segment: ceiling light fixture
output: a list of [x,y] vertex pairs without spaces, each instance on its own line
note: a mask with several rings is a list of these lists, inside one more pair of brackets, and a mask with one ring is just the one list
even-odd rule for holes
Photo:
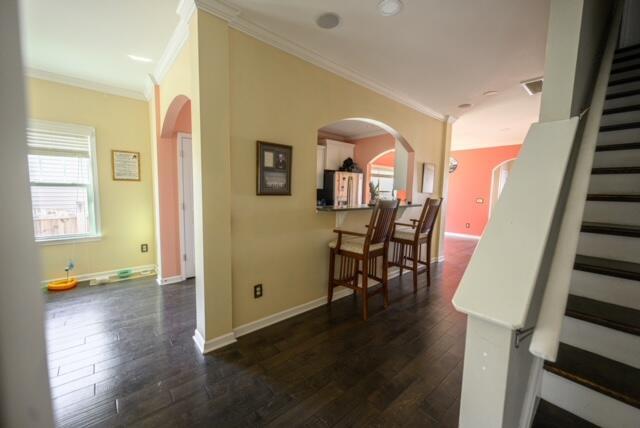
[[386,16],[393,16],[398,14],[401,10],[403,6],[402,2],[399,0],[383,0],[378,3],[378,9],[381,15]]
[[139,62],[150,63],[154,61],[150,58],[139,56],[131,54],[126,55],[132,60]]
[[340,22],[340,16],[335,13],[330,12],[320,15],[316,20],[316,24],[320,27],[324,29],[332,29],[338,26]]
[[468,108],[472,106],[472,104],[468,103],[464,103],[459,105],[458,104],[458,108],[464,108],[462,109]]
[[485,92],[482,94],[485,96],[492,96],[497,94],[498,92],[494,90],[490,90]]

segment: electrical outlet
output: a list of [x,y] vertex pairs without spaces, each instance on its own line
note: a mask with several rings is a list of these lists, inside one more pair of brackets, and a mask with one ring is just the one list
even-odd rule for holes
[[148,244],[144,243],[146,244],[141,244],[141,247],[140,248],[142,253],[144,253],[148,252]]
[[254,298],[258,298],[262,297],[263,293],[263,288],[262,284],[258,284],[254,286]]
[[470,227],[470,223],[465,223],[465,228],[469,229]]

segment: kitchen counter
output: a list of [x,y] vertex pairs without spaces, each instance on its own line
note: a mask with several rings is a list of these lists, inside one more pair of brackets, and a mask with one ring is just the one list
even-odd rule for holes
[[[363,205],[338,207],[334,206],[317,206],[316,208],[317,212],[345,212],[350,211],[369,210],[374,208],[374,206],[367,205],[365,204],[361,204]],[[411,203],[413,204],[400,204],[398,208],[404,208],[421,207],[421,204],[417,204]]]

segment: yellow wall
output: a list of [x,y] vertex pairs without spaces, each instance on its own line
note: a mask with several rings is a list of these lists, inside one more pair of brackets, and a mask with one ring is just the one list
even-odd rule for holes
[[[230,33],[230,69],[231,141],[233,325],[238,326],[321,297],[326,295],[328,271],[328,243],[333,237],[335,214],[315,212],[316,194],[315,177],[317,129],[324,125],[349,117],[365,117],[382,121],[401,133],[414,149],[416,162],[431,162],[437,164],[441,176],[445,147],[446,123],[427,116],[232,29]],[[256,196],[256,140],[293,145],[292,196],[282,197]],[[367,221],[370,212],[349,214],[351,223],[361,228]],[[253,299],[253,285],[264,283],[264,297]],[[211,120],[203,116],[200,121]],[[214,240],[215,235],[204,238]]]
[[[91,126],[96,129],[96,141],[102,238],[93,242],[47,245],[40,244],[43,280],[64,276],[64,268],[69,258],[76,262],[76,274],[94,273],[123,268],[154,264],[155,260],[154,218],[151,167],[149,110],[147,102],[93,91],[37,79],[28,79],[28,93],[30,118]],[[113,181],[111,175],[111,149],[119,149],[141,152],[141,182]],[[149,253],[141,253],[140,246],[143,242],[149,244]]]

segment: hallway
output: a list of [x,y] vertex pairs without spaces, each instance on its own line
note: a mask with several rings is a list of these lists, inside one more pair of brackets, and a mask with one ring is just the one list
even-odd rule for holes
[[446,262],[435,265],[432,289],[427,292],[425,275],[421,273],[419,292],[413,295],[410,274],[390,282],[390,308],[383,312],[381,299],[371,299],[369,322],[362,321],[358,306],[350,296],[337,301],[329,308],[321,307],[240,338],[236,344],[204,356],[199,353],[192,339],[195,323],[194,285],[192,281],[158,287],[153,280],[127,282],[102,288],[81,288],[68,293],[48,294],[46,305],[48,356],[53,403],[57,426],[117,425],[154,426],[188,426],[212,424],[219,426],[392,426],[457,426],[464,345],[465,317],[455,311],[450,302],[477,241],[446,238]]

